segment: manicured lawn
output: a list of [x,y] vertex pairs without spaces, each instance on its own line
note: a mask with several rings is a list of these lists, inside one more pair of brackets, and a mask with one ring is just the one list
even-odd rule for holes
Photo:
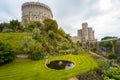
[[53,57],[49,58],[48,61],[57,60],[69,60],[73,62],[74,62],[75,66],[74,68],[67,70],[53,70],[46,67],[45,64],[46,60],[45,59],[37,61],[23,61],[25,60],[19,61],[15,61],[11,63],[1,66],[0,67],[0,80],[66,80],[71,77],[74,76],[78,75],[79,73],[83,73],[93,69],[98,68],[98,64],[97,63],[94,59],[89,56],[84,54],[79,55],[75,55],[69,54],[68,55]]
[[28,36],[26,35],[30,36],[32,34],[22,33],[0,33],[0,40],[5,41],[13,45],[14,46],[18,46],[22,43],[21,42],[25,36]]
[[12,45],[13,49],[15,49],[15,50],[17,54],[18,50],[20,47],[22,43],[22,39],[23,40],[25,36],[31,36],[33,34],[21,33],[0,33],[0,40],[6,42],[7,42]]

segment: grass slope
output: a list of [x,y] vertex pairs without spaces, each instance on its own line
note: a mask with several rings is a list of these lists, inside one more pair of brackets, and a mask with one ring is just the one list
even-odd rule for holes
[[14,62],[4,65],[0,67],[0,80],[66,80],[71,77],[74,76],[78,75],[79,73],[83,73],[88,71],[91,70],[92,70],[98,67],[98,65],[94,59],[87,55],[83,54],[79,55],[74,55],[70,54],[68,55],[53,57],[52,57],[47,60],[51,61],[54,60],[60,60],[58,59],[63,60],[61,59],[65,60],[69,60],[75,63],[75,67],[71,69],[67,70],[53,70],[46,67],[45,64],[46,60],[45,59],[37,61],[22,61]]
[[[12,45],[12,47],[15,49],[16,52],[18,51],[17,49],[19,49],[21,45],[23,38],[28,35],[28,36],[31,36],[32,34],[27,34],[27,33],[0,33],[0,39],[1,41],[7,42]],[[17,51],[16,50],[17,50]]]

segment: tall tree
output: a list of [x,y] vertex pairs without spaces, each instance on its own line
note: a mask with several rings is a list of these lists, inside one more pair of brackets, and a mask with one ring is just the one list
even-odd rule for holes
[[114,36],[107,36],[103,38],[100,40],[105,40],[109,39],[118,38]]
[[45,19],[43,22],[45,26],[45,30],[47,31],[52,30],[55,32],[57,32],[58,28],[58,25],[56,21],[52,19]]
[[21,28],[20,22],[18,20],[14,20],[14,19],[10,21],[10,28],[14,30],[14,31]]
[[37,26],[37,27],[41,29],[43,25],[42,24],[40,21],[36,21],[34,22]]
[[62,28],[61,27],[58,29],[58,33],[64,37],[66,34]]
[[[104,42],[100,42],[100,47],[102,47],[106,48],[107,51],[105,52],[110,52],[114,50],[112,48],[113,46],[111,41],[106,41]],[[106,40],[116,38],[118,37],[112,36],[107,36],[101,39],[102,40]]]
[[113,40],[112,43],[112,52],[114,53],[118,53],[116,52],[117,48],[117,40]]
[[5,28],[9,28],[10,26],[10,24],[8,23],[0,23],[0,32]]
[[31,22],[33,23],[28,24],[28,30],[32,31],[33,30],[35,29],[33,28],[37,28],[37,24],[35,22]]

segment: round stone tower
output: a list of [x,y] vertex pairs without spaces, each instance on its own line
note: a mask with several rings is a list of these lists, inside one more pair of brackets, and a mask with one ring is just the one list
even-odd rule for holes
[[22,7],[22,23],[23,25],[27,24],[31,22],[38,21],[42,21],[47,18],[53,18],[53,15],[51,10],[50,7],[42,3],[38,2],[27,2],[23,4]]

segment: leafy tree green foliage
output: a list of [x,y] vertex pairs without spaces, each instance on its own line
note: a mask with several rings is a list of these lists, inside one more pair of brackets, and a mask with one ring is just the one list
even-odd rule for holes
[[14,30],[12,31],[19,30],[22,28],[19,21],[17,20],[11,20],[10,23],[10,28]]
[[110,41],[106,42],[100,42],[99,44],[101,49],[102,48],[106,48],[107,52],[107,53],[112,51],[112,45]]
[[43,51],[43,47],[42,47],[41,43],[36,42],[31,48],[31,51],[29,55],[32,60],[38,60],[44,58],[45,54]]
[[58,33],[62,36],[64,37],[66,34],[62,28],[61,27],[58,29]]
[[15,19],[12,20],[8,23],[1,23],[0,26],[0,33],[1,31],[4,32],[8,32],[19,31],[23,31],[23,27],[18,20],[13,20]]
[[[100,47],[102,47],[106,48],[107,52],[111,52],[112,50],[112,43],[109,41],[104,41],[106,42],[101,42],[99,43]],[[105,37],[100,40],[104,40],[116,38],[118,37],[107,36]]]
[[77,47],[81,47],[82,45],[82,43],[78,41],[77,41],[76,45]]
[[42,29],[43,25],[40,21],[36,21],[34,23],[38,26],[36,27]]
[[99,74],[98,75],[96,71],[90,71],[83,74],[80,74],[78,77],[79,80],[103,80],[103,79]]
[[104,70],[103,74],[104,80],[120,80],[120,67],[111,67],[106,70]]
[[108,59],[117,59],[117,55],[113,53],[108,53],[107,56]]
[[28,54],[32,51],[30,51],[34,44],[35,44],[35,40],[34,39],[33,40],[31,36],[28,36],[24,37],[24,38],[22,42],[21,48],[24,54]]
[[33,31],[33,36],[35,39],[39,39],[40,35],[41,32],[39,28],[35,28]]
[[[55,33],[54,31],[50,30],[48,32],[44,31],[46,32],[41,31],[40,37],[41,35],[40,39],[41,37],[40,41],[42,44],[44,52],[48,55],[58,55],[62,53],[60,53],[63,49],[65,53],[67,49],[68,50],[71,49],[71,44],[67,38],[66,40],[66,38],[61,36],[59,33]],[[42,36],[43,35],[45,36]]]
[[43,29],[43,24],[39,21],[35,21],[30,23],[26,26],[25,25],[25,30],[27,30],[31,32],[32,31],[36,28]]
[[58,52],[56,51],[56,47],[58,43],[55,38],[53,38],[49,37],[49,34],[46,34],[46,37],[41,37],[41,41],[43,48],[44,52],[48,55],[54,55],[54,53]]
[[58,29],[58,25],[56,21],[52,19],[45,19],[43,22],[45,26],[44,26],[46,31],[52,30],[53,31],[57,32]]
[[0,23],[0,32],[4,31],[3,30],[3,29],[11,27],[10,26],[10,24],[8,23]]
[[120,57],[117,58],[117,63],[120,64]]
[[72,42],[70,34],[66,34],[65,37],[68,41]]
[[53,31],[49,30],[48,33],[48,37],[52,39],[55,38],[55,33]]
[[97,48],[95,47],[91,47],[90,50],[94,52],[97,52]]
[[12,49],[10,44],[0,41],[0,65],[11,61],[14,59],[15,55],[14,51]]
[[113,37],[111,36],[107,36],[103,38],[100,40],[105,40],[114,38],[118,38],[114,36]]
[[[33,38],[37,41],[41,43],[43,47],[43,52],[47,54],[48,55],[57,55],[61,54],[60,52],[64,50],[65,53],[69,48],[70,50],[72,46],[71,42],[70,35],[65,33],[63,29],[61,28],[58,29],[58,26],[56,21],[51,19],[45,19],[43,23],[42,28],[37,28],[37,31],[35,28],[33,31],[33,36],[34,36]],[[40,29],[40,34],[39,32]]]
[[70,42],[65,42],[65,41],[61,44],[60,44],[58,49],[61,50],[66,50],[70,48],[69,43]]
[[117,53],[117,40],[113,40],[112,43],[112,51],[113,53]]
[[41,43],[37,42],[33,39],[31,38],[33,37],[25,37],[22,44],[22,48],[21,46],[23,52],[25,53],[23,54],[28,54],[30,58],[34,60],[38,60],[43,58],[45,54],[43,52],[43,48]]
[[[4,40],[8,40],[12,45],[12,41],[18,43],[11,46],[14,46],[14,51],[18,54],[23,53],[21,54],[25,53],[23,54],[28,54],[30,58],[36,60],[44,57],[44,55],[54,55],[54,56],[58,55],[62,55],[62,53],[61,52],[70,53],[71,49],[74,47],[70,38],[70,35],[65,33],[63,29],[61,28],[58,29],[58,26],[56,21],[51,19],[45,19],[43,23],[37,22],[39,21],[33,22],[31,23],[26,26],[25,25],[25,30],[29,31],[29,33],[24,33],[26,34],[22,36],[22,38],[18,38],[20,37],[20,35],[18,36],[13,37],[15,36],[13,36],[11,37],[12,34],[10,34],[9,38],[8,38]],[[16,30],[16,23],[15,25],[16,21],[12,19],[11,24],[12,25],[14,26],[13,29]],[[23,38],[24,36],[27,36],[24,39]]]
[[33,22],[29,24],[28,25],[28,30],[32,31],[33,29],[37,27],[37,24]]

